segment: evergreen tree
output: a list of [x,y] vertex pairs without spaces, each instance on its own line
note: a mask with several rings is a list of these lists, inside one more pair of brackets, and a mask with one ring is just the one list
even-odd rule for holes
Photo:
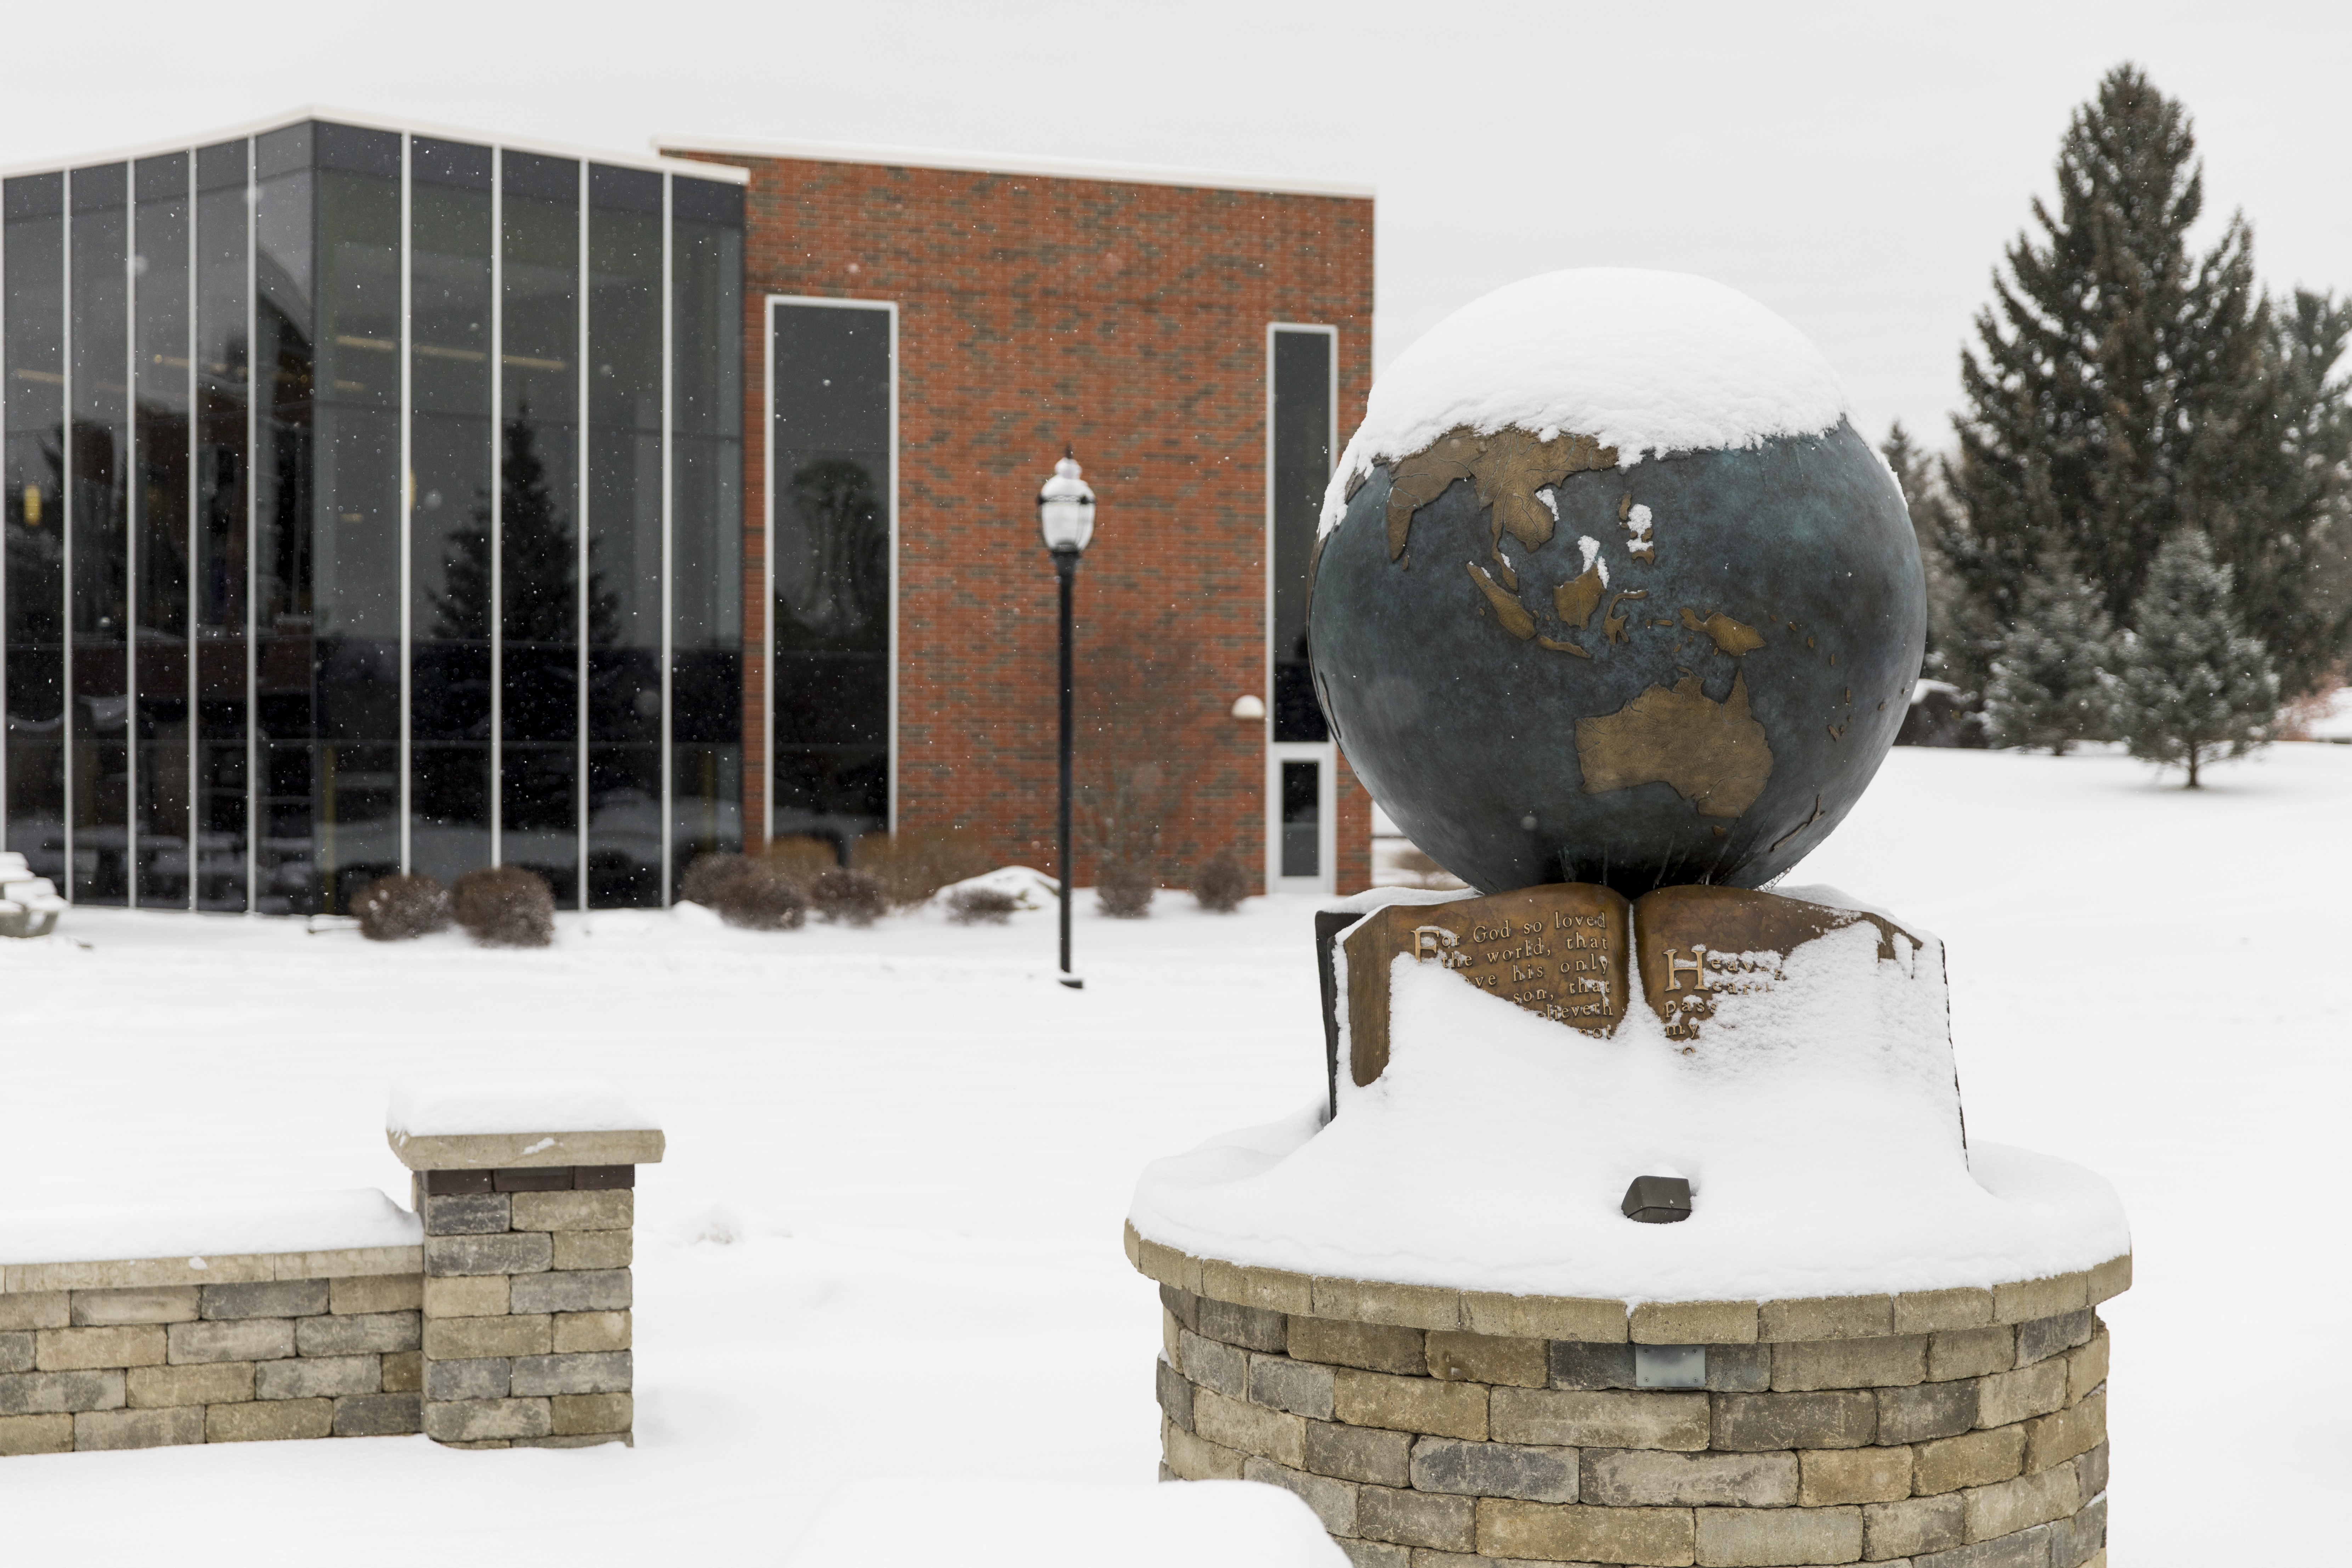
[[2211,761],[2242,754],[2268,740],[2278,710],[2280,684],[2260,640],[2247,634],[2231,606],[2231,570],[2217,563],[2203,533],[2184,528],[2164,544],[2152,565],[2135,616],[2136,631],[2124,648],[2116,710],[2116,723],[2132,754],[2155,763],[2186,766],[2189,788],[2200,787],[2200,766]]
[[[526,405],[504,425],[497,528],[499,584],[503,594],[502,634],[509,647],[569,643],[578,622],[578,539],[570,515],[551,494],[536,426]],[[444,561],[445,587],[435,595],[436,637],[445,640],[488,642],[491,621],[492,510],[485,494],[473,508],[470,523],[449,535]],[[604,586],[603,572],[594,565],[592,539],[588,601],[588,639],[592,647],[611,647],[618,638],[619,597]]]
[[1880,450],[1895,477],[1908,510],[1923,564],[1927,605],[1927,630],[1921,673],[1973,692],[1981,688],[1996,629],[1955,573],[1946,550],[1958,527],[1951,500],[1935,459],[1916,444],[1899,419],[1895,421]]
[[2061,755],[2077,742],[2107,738],[2112,707],[2111,686],[2116,650],[2112,624],[2097,591],[2054,557],[2048,557],[2022,596],[2016,622],[2000,641],[1991,667],[1986,700],[1987,724],[1994,745],[2023,749],[2044,747]]
[[2310,293],[2275,310],[2255,284],[2250,228],[2234,216],[2210,248],[2192,255],[2186,236],[2204,211],[2201,176],[2188,114],[2132,66],[2114,69],[2070,122],[2056,166],[2056,208],[2034,203],[2035,232],[2014,241],[1961,367],[1967,408],[1957,419],[1960,452],[1947,472],[1961,521],[1945,545],[1955,570],[1994,625],[2012,625],[2041,560],[2057,550],[2102,591],[2109,616],[2126,620],[2161,544],[2184,524],[2207,528],[2233,574],[2235,605],[2299,689],[2340,658],[2352,624],[2352,605],[2338,595],[2352,425],[2343,382],[2329,375],[2352,330],[2352,310]]
[[2237,429],[2209,428],[2203,468],[2213,476],[2203,521],[2220,560],[2232,569],[2235,605],[2249,633],[2263,641],[2288,696],[2304,695],[2328,678],[2352,647],[2352,382],[2332,374],[2352,336],[2352,302],[2298,289],[2271,306],[2262,379],[2249,392],[2246,415]]

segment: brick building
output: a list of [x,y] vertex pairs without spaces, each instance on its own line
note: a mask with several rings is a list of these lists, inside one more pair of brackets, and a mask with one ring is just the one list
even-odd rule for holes
[[[1354,889],[1369,883],[1369,801],[1328,743],[1302,658],[1307,554],[1339,434],[1357,420],[1370,377],[1373,209],[1368,190],[1186,174],[752,142],[674,142],[665,153],[745,168],[746,743],[772,721],[772,765],[745,765],[745,822],[782,833],[894,819],[899,828],[971,826],[1006,855],[1049,863],[1054,805],[1054,577],[1034,530],[1034,493],[1066,444],[1099,496],[1098,529],[1077,578],[1081,792],[1097,812],[1171,805],[1161,851],[1170,873],[1228,847],[1279,881]],[[851,742],[865,771],[853,778],[804,735],[841,735],[843,683],[807,677],[819,660],[795,647],[793,586],[806,575],[808,519],[791,489],[814,447],[794,431],[835,418],[806,389],[844,365],[846,313],[871,319],[869,380],[895,373],[895,407],[871,411],[872,444],[895,435],[894,580],[895,711],[880,680],[861,692],[877,721]],[[1262,720],[1233,716],[1244,696],[1269,710]],[[1090,880],[1089,835],[1082,826],[1079,879]]]
[[1053,863],[1055,574],[1034,531],[1034,493],[1067,445],[1100,495],[1100,526],[1078,575],[1080,883],[1094,879],[1097,845],[1148,858],[1170,881],[1222,847],[1285,886],[1350,889],[1369,880],[1369,804],[1328,741],[1303,663],[1307,574],[1318,495],[1369,385],[1373,236],[1370,192],[1188,174],[740,143],[618,156],[309,110],[248,128],[6,175],[0,246],[0,426],[6,436],[0,803],[7,843],[82,903],[268,912],[340,911],[375,876],[514,862],[541,872],[567,908],[667,903],[694,857],[785,836],[964,828],[1002,858]]

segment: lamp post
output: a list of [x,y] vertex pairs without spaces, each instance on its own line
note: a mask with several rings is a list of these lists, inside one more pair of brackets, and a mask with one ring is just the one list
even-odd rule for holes
[[1076,563],[1093,534],[1096,501],[1092,489],[1084,482],[1072,447],[1066,447],[1066,454],[1038,493],[1037,509],[1041,533],[1054,561],[1059,584],[1059,658],[1060,703],[1058,856],[1060,984],[1072,989],[1083,988],[1083,980],[1071,972],[1073,857],[1072,823],[1074,714],[1073,593]]

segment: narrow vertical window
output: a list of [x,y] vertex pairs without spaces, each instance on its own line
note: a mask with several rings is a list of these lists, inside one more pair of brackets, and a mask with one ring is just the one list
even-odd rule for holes
[[249,142],[237,141],[201,149],[196,155],[196,525],[194,574],[197,749],[195,876],[197,906],[205,910],[241,911],[247,907],[247,576],[250,473],[247,426],[251,395],[248,310]]
[[130,891],[129,567],[130,426],[128,313],[129,169],[119,163],[69,173],[72,325],[67,474],[71,584],[69,742],[72,898],[80,903],[121,905]]
[[731,184],[673,176],[672,585],[671,867],[676,879],[701,854],[740,850],[742,699],[741,535],[742,190]]
[[[498,539],[501,570],[501,859],[533,870],[547,880],[559,905],[576,905],[579,858],[576,788],[580,604],[578,472],[579,174],[576,162],[509,152],[502,153],[500,497]],[[611,637],[614,603],[592,558],[587,596],[590,641]]]
[[0,450],[0,472],[5,472],[6,689],[6,848],[25,856],[35,871],[66,886],[65,660],[65,177],[52,174],[11,178],[5,183],[5,342],[0,343],[0,375],[5,375],[5,450]]
[[1269,329],[1266,468],[1269,684],[1268,873],[1278,881],[1328,888],[1332,872],[1337,756],[1316,693],[1309,653],[1308,619],[1312,569],[1321,501],[1333,465],[1337,337],[1328,327],[1276,325]]
[[1315,698],[1307,642],[1309,574],[1322,499],[1331,470],[1336,336],[1327,330],[1276,329],[1273,334],[1270,451],[1271,630],[1273,666],[1272,736],[1276,742],[1324,742],[1329,739],[1326,721]]
[[134,644],[136,686],[133,809],[136,830],[135,899],[142,907],[186,908],[192,868],[189,700],[191,526],[190,286],[190,158],[185,153],[140,160],[135,166],[135,248],[132,259],[136,472],[132,490],[135,533]]
[[1320,761],[1281,761],[1280,765],[1280,874],[1285,877],[1318,877],[1321,871]]
[[253,481],[258,488],[254,522],[255,769],[253,790],[255,909],[263,913],[314,912],[317,880],[313,847],[313,575],[314,389],[318,370],[313,269],[316,183],[312,162],[313,125],[307,122],[259,135],[256,149],[254,395],[258,400]]
[[609,599],[609,612],[591,611],[588,647],[587,810],[588,902],[593,907],[658,907],[662,902],[662,175],[651,172],[592,165],[590,173],[588,330],[591,357],[587,416],[589,549],[597,592]]
[[447,882],[490,863],[491,494],[495,445],[491,402],[492,152],[485,146],[416,138],[411,146],[410,538],[411,578],[411,862],[415,870]]
[[771,613],[774,743],[770,783],[773,834],[828,837],[845,849],[861,834],[887,830],[889,804],[895,315],[887,306],[778,300],[771,300],[770,501],[773,595]]
[[401,153],[397,134],[320,122],[317,132],[317,310],[313,536],[316,741],[313,763],[314,909],[342,914],[355,892],[399,865],[400,554]]

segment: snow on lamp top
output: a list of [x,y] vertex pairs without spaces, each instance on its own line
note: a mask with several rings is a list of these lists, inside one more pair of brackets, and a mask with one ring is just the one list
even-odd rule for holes
[[1818,435],[1852,411],[1846,389],[1818,350],[1792,325],[1744,293],[1691,274],[1629,268],[1580,268],[1536,276],[1498,289],[1454,312],[1402,352],[1371,390],[1364,421],[1348,444],[1327,491],[1320,527],[1328,534],[1344,516],[1346,497],[1374,466],[1419,452],[1453,429],[1466,426],[1483,434],[1515,426],[1546,440],[1564,432],[1587,437],[1616,451],[1618,467],[1629,468],[1652,454],[1756,446],[1769,437]]

